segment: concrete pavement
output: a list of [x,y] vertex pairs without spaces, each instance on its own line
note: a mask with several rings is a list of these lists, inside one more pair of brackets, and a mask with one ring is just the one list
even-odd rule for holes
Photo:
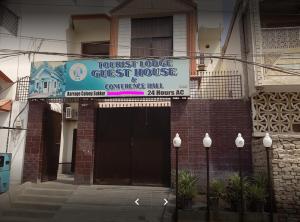
[[[25,222],[29,221],[62,222],[78,222],[122,222],[126,221],[131,222],[171,222],[173,213],[175,208],[175,198],[169,188],[153,187],[127,186],[104,186],[100,185],[84,186],[78,186],[54,182],[46,182],[48,183],[22,185],[24,188],[18,188],[18,194],[13,194],[13,190],[9,191],[13,198],[8,198],[9,194],[0,195],[1,211],[0,222]],[[170,202],[164,207],[164,199],[166,199]],[[139,206],[134,203],[138,197]]]

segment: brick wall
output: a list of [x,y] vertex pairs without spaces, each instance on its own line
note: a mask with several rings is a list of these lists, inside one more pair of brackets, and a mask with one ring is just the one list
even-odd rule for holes
[[273,149],[272,166],[273,170],[274,190],[275,197],[276,201],[277,211],[281,220],[279,221],[300,221],[300,136],[292,135],[281,135],[273,136],[272,135],[273,143],[272,147]]
[[96,109],[94,101],[80,101],[79,105],[77,138],[76,149],[76,153],[75,176],[75,184],[93,184],[93,177],[94,157],[95,135],[96,113]]
[[23,178],[23,182],[30,181],[35,183],[41,179],[42,166],[43,162],[42,163],[43,145],[43,128],[45,120],[44,116],[46,110],[50,108],[48,103],[42,102],[33,101],[29,103],[28,120],[25,151],[24,162]]
[[[171,107],[171,138],[173,138],[178,131],[182,140],[182,146],[179,152],[179,169],[190,169],[200,177],[199,184],[201,188],[206,182],[206,157],[202,142],[205,132],[209,133],[213,141],[212,147],[210,153],[210,166],[212,178],[223,178],[228,174],[238,171],[239,164],[238,161],[238,153],[235,147],[235,139],[238,133],[241,133],[245,140],[245,148],[242,154],[243,168],[245,172],[251,172],[251,143],[252,131],[250,105],[250,101],[236,100],[173,100]],[[175,152],[172,148],[171,155],[171,165],[173,170],[175,170]]]
[[253,170],[254,174],[258,174],[261,173],[266,174],[267,172],[267,164],[266,157],[267,159],[265,147],[264,148],[262,138],[253,138],[252,143],[252,158]]

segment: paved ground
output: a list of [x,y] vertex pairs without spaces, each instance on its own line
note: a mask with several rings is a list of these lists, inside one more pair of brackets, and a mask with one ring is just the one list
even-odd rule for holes
[[[21,186],[13,187],[9,193],[0,195],[0,222],[33,222],[37,221],[54,222],[80,222],[160,222],[171,222],[174,209],[175,198],[171,193],[170,189],[166,188],[148,187],[120,186],[78,186],[54,182],[46,182],[48,183],[36,184],[27,183]],[[137,198],[139,198],[139,207],[134,203]],[[170,202],[164,207],[164,199],[166,199]]]

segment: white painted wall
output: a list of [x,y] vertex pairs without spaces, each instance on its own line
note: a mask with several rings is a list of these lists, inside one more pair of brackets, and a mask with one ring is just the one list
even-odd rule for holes
[[[21,183],[23,168],[24,156],[24,152],[26,137],[26,131],[24,130],[10,130],[9,144],[8,148],[8,152],[13,154],[12,155],[11,176],[11,183]],[[27,116],[28,111],[28,107],[26,102],[19,102],[15,101],[13,104],[11,120],[11,127],[12,127],[16,126],[13,124],[16,118],[18,118],[22,123],[22,128],[26,129],[27,127],[28,115]],[[24,110],[20,115],[18,114],[23,110]],[[19,115],[19,117],[16,116]]]
[[173,47],[174,53],[173,51],[173,56],[187,56],[187,21],[186,14],[175,14],[173,17]]
[[118,44],[117,55],[119,56],[130,57],[131,51],[131,18],[125,17],[119,19],[118,28]]
[[[0,148],[0,153],[1,153],[5,152],[6,148],[7,134],[7,130],[5,129],[0,129],[0,139],[1,143]],[[0,125],[3,126],[8,126],[9,124],[9,114],[10,116],[9,112],[0,112]]]
[[[205,54],[210,55],[220,56],[221,50],[225,41],[228,31],[229,26],[232,16],[234,8],[234,4],[235,0],[209,0],[211,1],[203,0],[198,0],[198,37],[197,39],[198,43],[198,51]],[[220,59],[205,59],[206,71],[217,71],[220,69],[219,65]]]
[[[221,51],[221,33],[223,29],[223,13],[222,15],[223,7],[222,0],[210,0],[212,1],[198,0],[198,37],[197,39],[199,48],[197,50],[202,53],[209,54],[219,55]],[[205,59],[206,71],[215,71],[219,60],[217,59]],[[209,48],[205,47],[209,45]]]
[[[78,123],[79,122],[71,120],[67,120],[63,118],[62,126],[61,141],[60,147],[59,166],[59,173],[70,173],[70,169],[71,165],[65,163],[71,163],[72,161],[73,140],[73,130],[78,128],[77,127]],[[72,109],[77,111],[78,113],[78,103],[71,103],[67,105],[71,105]]]
[[[241,56],[241,39],[240,32],[239,21],[237,20],[234,25],[230,39],[228,44],[227,49],[225,53],[225,56],[234,56],[234,54],[236,58],[240,58]],[[223,60],[221,64],[221,69],[226,70],[236,70],[240,72],[240,73],[243,72],[243,68],[242,63],[234,61]]]
[[77,121],[68,121],[64,120],[62,123],[62,134],[60,154],[59,161],[59,173],[70,173],[70,168],[71,166],[72,165],[68,164],[72,162],[73,134],[73,130],[76,129],[77,129]]
[[[4,28],[0,27],[0,49],[28,50],[32,51],[49,52],[53,52],[68,53],[68,43],[76,46],[77,50],[80,42],[70,42],[68,31],[70,24],[70,16],[76,14],[97,14],[106,13],[118,4],[117,0],[78,0],[76,4],[71,0],[54,0],[50,1],[44,0],[22,0],[18,1],[12,0],[7,0],[7,6],[20,17],[19,23],[18,36],[16,37],[8,33]],[[60,61],[67,60],[68,56],[42,55],[35,54],[18,56],[2,59],[0,59],[0,70],[4,72],[10,78],[14,81],[23,76],[29,76],[31,62],[36,61]],[[26,135],[25,131],[20,132],[12,129],[9,145],[9,152],[13,152],[13,159],[11,177],[12,183],[21,183],[25,141]],[[0,152],[5,151],[5,147],[7,135],[7,130],[0,130],[0,140],[2,144],[0,147]],[[13,102],[12,119],[17,115],[25,104],[20,102]],[[0,124],[8,127],[9,113],[0,113]],[[28,113],[27,108],[22,114],[25,128],[27,125],[27,117]],[[15,87],[12,86],[10,98],[14,100],[15,94]],[[71,156],[68,153],[67,157]]]
[[100,19],[80,19],[82,20],[77,19],[73,21],[74,27],[75,28],[69,28],[67,31],[67,38],[70,42],[68,44],[68,52],[71,53],[75,53],[80,54],[81,52],[81,43],[86,42],[107,41],[111,40],[110,39],[110,21],[107,19],[104,18]]

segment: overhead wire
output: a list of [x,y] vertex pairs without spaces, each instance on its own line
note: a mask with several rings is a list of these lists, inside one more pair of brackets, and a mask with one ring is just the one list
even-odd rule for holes
[[[300,76],[300,72],[290,71],[292,70],[282,68],[277,66],[253,62],[236,57],[228,56],[220,56],[208,55],[204,55],[200,53],[191,53],[195,55],[191,56],[187,56],[175,57],[171,56],[163,57],[164,58],[174,58],[181,59],[179,58],[186,59],[218,59],[225,60],[234,61],[256,66],[275,71],[284,73],[286,74]],[[107,55],[89,55],[85,54],[69,53],[51,52],[23,50],[19,50],[1,49],[5,51],[10,51],[15,53],[17,52],[25,55],[28,54],[52,55],[59,56],[78,58],[82,58],[107,59]],[[142,57],[132,58],[116,56],[117,57],[111,57],[109,58],[122,59],[145,59],[158,58],[162,58],[157,56],[149,57],[150,56]]]
[[25,76],[15,81],[7,87],[3,89],[0,91],[0,95],[5,92],[5,91],[9,89],[15,84],[21,81],[26,78],[28,78],[28,76]]
[[[73,41],[69,40],[57,39],[40,37],[36,37],[23,35],[14,36],[13,34],[3,33],[0,32],[0,35],[9,36],[11,36],[13,38],[20,38],[25,39],[38,40],[46,42],[64,42],[70,44],[77,44],[79,45],[83,43],[81,42]],[[293,55],[299,55],[300,53],[300,52],[269,52],[265,53],[249,53],[249,55],[256,57],[260,57],[270,55],[288,55],[286,56]],[[159,49],[151,47],[133,47],[128,45],[118,44],[118,47],[130,48],[143,49],[148,49],[153,50],[158,49],[156,50],[164,51],[164,49]],[[233,56],[239,56],[242,54],[236,53],[226,53],[226,55]],[[103,45],[110,46],[114,46],[114,44],[110,43],[100,43]],[[205,53],[203,54],[216,55],[222,55],[222,53]],[[179,50],[172,50],[175,52],[185,52],[187,51]],[[88,44],[100,44],[97,42],[91,42]],[[194,53],[200,53],[198,52],[191,52]],[[1,48],[0,51],[1,53]]]

